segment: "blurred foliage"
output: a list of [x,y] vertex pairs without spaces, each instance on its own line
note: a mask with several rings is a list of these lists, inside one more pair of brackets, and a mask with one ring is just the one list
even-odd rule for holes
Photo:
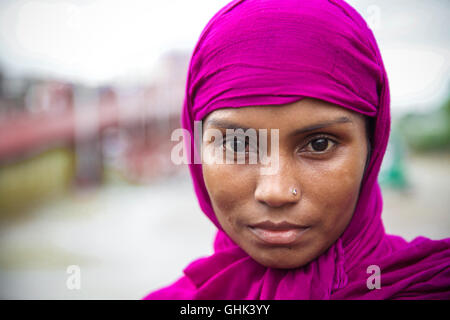
[[28,158],[6,165],[0,166],[0,215],[4,215],[13,214],[20,210],[26,210],[29,206],[34,205],[43,200],[66,191],[71,184],[74,176],[75,160],[74,154],[72,150],[68,148],[55,148],[43,152],[33,157]]
[[410,113],[400,118],[397,124],[398,128],[404,137],[406,143],[412,150],[418,152],[443,151],[450,152],[450,96],[445,103],[441,107],[434,111],[429,113]]

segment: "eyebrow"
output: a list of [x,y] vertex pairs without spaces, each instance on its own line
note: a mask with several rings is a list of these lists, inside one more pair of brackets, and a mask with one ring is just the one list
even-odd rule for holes
[[297,135],[316,130],[335,125],[336,124],[350,123],[354,122],[349,118],[344,116],[336,119],[311,125],[306,127],[295,130],[291,135]]
[[[312,131],[331,126],[336,124],[349,123],[354,122],[349,118],[345,116],[331,120],[310,125],[306,127],[298,129],[291,133],[292,136],[297,135]],[[245,131],[251,129],[240,125],[226,120],[214,119],[208,119],[206,123],[207,126],[213,126],[217,128],[228,129],[241,129]]]

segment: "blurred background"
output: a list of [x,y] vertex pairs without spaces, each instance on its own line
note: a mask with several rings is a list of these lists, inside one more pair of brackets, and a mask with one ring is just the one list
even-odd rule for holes
[[[228,0],[157,1],[131,0],[0,0],[0,299],[136,299],[177,279],[186,265],[194,259],[211,253],[214,228],[200,210],[192,188],[187,167],[174,165],[170,160],[170,150],[176,143],[170,140],[171,131],[178,127],[189,58],[198,37],[208,21]],[[438,239],[450,237],[450,90],[449,73],[450,41],[448,23],[450,19],[450,2],[443,0],[351,0],[351,4],[365,17],[374,32],[384,59],[391,86],[393,131],[380,176],[384,197],[383,219],[388,232],[401,235],[410,240],[420,235]]]

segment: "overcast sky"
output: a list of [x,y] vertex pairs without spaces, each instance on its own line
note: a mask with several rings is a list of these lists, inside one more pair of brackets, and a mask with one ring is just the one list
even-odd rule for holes
[[[93,85],[100,85],[119,79],[130,81],[149,78],[155,61],[162,53],[171,49],[181,49],[191,51],[202,29],[215,12],[226,4],[228,0],[65,0],[0,0],[0,62],[2,70],[9,75],[32,74],[42,76],[56,76]],[[385,62],[391,86],[393,112],[402,112],[412,109],[419,109],[438,104],[449,91],[450,51],[450,42],[448,22],[450,18],[450,0],[351,0],[351,4],[361,13],[372,26]]]

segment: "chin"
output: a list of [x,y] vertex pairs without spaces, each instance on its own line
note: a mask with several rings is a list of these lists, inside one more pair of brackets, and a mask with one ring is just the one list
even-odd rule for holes
[[275,262],[271,263],[259,263],[266,267],[278,269],[293,269],[302,267],[308,263],[285,262],[273,261]]
[[285,252],[280,255],[285,255],[284,259],[278,255],[271,256],[267,258],[261,257],[253,257],[254,260],[260,264],[266,267],[280,269],[293,269],[305,266],[307,264],[311,261],[305,258],[289,259],[285,256],[292,254]]

